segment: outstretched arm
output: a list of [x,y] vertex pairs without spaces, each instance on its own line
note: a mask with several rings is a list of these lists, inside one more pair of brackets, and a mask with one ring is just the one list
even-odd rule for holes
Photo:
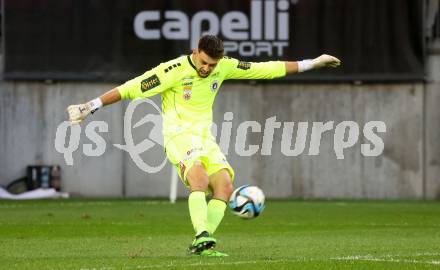
[[103,106],[109,105],[117,102],[121,100],[121,96],[119,91],[118,88],[115,88],[105,93],[99,97],[102,102]]
[[[159,66],[146,72],[142,75],[128,81],[121,85],[86,103],[82,104],[71,105],[66,108],[69,115],[69,121],[73,124],[77,124],[83,121],[89,114],[93,113],[101,107],[112,104],[124,99],[146,98],[157,94],[167,89],[167,83],[173,81],[159,73],[163,69]],[[159,75],[162,79],[160,81]],[[159,82],[162,80],[164,83]]]
[[227,57],[223,59],[225,65],[228,69],[225,79],[272,79],[282,77],[286,75],[302,72],[313,69],[316,69],[324,67],[338,67],[341,63],[341,61],[335,57],[324,54],[314,59],[310,59],[299,61],[279,61],[257,62],[246,62]]
[[[163,92],[170,88],[175,82],[179,80],[181,71],[180,69],[181,65],[179,61],[184,58],[177,58],[161,64],[139,76],[134,78],[115,88],[105,93],[99,97],[84,104],[70,105],[67,109],[69,115],[69,119],[72,124],[76,124],[79,123],[86,118],[89,114],[94,112],[101,107],[115,103],[123,99],[147,98]],[[167,69],[169,66],[173,66],[172,73]]]
[[121,96],[118,89],[115,88],[105,93],[99,97],[84,104],[70,105],[67,109],[69,116],[69,121],[73,124],[79,123],[87,117],[91,113],[93,113],[101,107],[115,103],[121,100]]
[[341,61],[335,57],[328,55],[324,54],[314,59],[306,60],[304,60],[296,62],[291,61],[285,62],[286,72],[286,74],[293,74],[306,71],[308,70],[321,68],[324,67],[338,67],[341,63]]

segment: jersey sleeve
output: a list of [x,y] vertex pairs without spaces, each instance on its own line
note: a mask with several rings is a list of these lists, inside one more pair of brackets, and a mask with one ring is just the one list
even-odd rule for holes
[[285,76],[286,74],[285,62],[283,61],[254,62],[246,62],[238,60],[233,58],[225,57],[223,59],[226,71],[225,79],[272,79]]
[[173,60],[161,64],[139,76],[132,79],[117,87],[122,99],[128,99],[145,98],[150,97],[163,92],[171,88],[175,82],[179,80],[178,73],[179,75],[178,69],[180,69],[181,65],[177,60]]

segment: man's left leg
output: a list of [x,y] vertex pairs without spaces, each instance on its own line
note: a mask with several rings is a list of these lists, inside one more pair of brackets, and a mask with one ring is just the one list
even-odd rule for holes
[[228,200],[233,191],[233,187],[231,177],[229,171],[224,168],[209,176],[209,185],[213,191],[213,197],[208,204],[207,225],[208,234],[213,235],[216,230],[223,219]]

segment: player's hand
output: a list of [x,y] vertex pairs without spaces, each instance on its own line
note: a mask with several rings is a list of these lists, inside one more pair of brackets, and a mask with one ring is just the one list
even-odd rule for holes
[[73,124],[77,124],[79,123],[87,117],[91,112],[91,106],[87,103],[84,104],[72,105],[71,105],[67,107],[67,111],[69,115],[69,121]]
[[341,61],[337,58],[330,55],[324,54],[312,60],[313,62],[313,66],[315,69],[325,67],[330,67],[335,68],[341,65]]

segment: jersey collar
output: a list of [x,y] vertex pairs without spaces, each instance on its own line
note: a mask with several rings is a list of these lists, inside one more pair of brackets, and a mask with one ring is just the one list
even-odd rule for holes
[[194,69],[194,70],[198,71],[197,70],[191,59],[191,54],[187,56],[188,61],[189,63]]

